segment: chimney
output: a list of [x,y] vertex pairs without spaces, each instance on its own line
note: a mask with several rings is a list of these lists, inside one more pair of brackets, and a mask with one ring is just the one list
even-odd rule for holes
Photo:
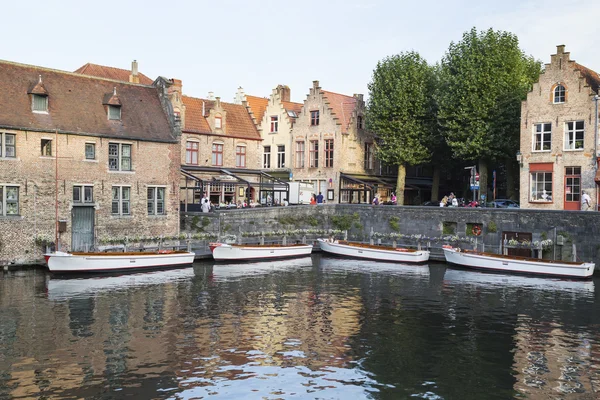
[[313,88],[316,89],[320,89],[319,82],[318,80],[314,80],[313,83]]
[[363,102],[363,94],[353,94],[353,97],[359,101],[359,102]]
[[129,82],[132,83],[139,83],[138,69],[138,65],[137,60],[133,60],[131,67],[131,73],[129,77]]
[[214,94],[214,92],[210,91],[208,93],[208,98],[206,99],[210,100],[214,100],[215,99]]
[[565,49],[565,45],[557,45],[557,54],[563,54]]
[[280,97],[280,100],[283,101],[290,102],[291,94],[291,89],[286,85],[278,85],[277,87],[277,91]]
[[221,107],[220,98],[221,97],[217,97],[215,98],[216,102],[215,107],[219,108]]

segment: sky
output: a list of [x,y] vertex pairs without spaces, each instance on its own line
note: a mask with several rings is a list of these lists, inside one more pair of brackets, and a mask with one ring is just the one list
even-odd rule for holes
[[184,1],[170,2],[127,0],[106,3],[65,0],[50,1],[31,0],[5,2],[2,6],[2,38],[0,42],[0,59],[73,72],[87,62],[130,70],[133,59],[138,61],[139,71],[153,79],[159,76],[182,79],[184,94],[195,97],[206,97],[211,90],[224,101],[232,102],[239,86],[248,94],[267,98],[278,84],[289,85],[293,102],[303,102],[314,80],[318,80],[322,89],[348,95],[361,93],[368,97],[368,85],[378,61],[403,51],[416,51],[431,64],[439,63],[451,43],[460,41],[463,34],[474,27],[479,31],[490,29],[505,31],[515,34],[524,53],[547,64],[559,44],[564,44],[575,61],[600,73],[600,1],[596,0],[412,1],[398,0],[310,0],[298,1],[246,0]]

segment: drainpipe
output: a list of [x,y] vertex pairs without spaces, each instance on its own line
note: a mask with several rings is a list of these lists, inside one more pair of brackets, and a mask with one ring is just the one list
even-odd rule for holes
[[[594,139],[595,137],[594,156],[594,160],[596,173],[597,173],[598,169],[598,163],[597,159],[598,155],[598,146],[597,148],[598,140],[598,133],[599,135],[598,126],[599,122],[598,111],[598,102],[600,99],[600,95],[594,96],[595,104],[595,132]],[[596,211],[599,211],[598,204],[598,184],[595,185],[596,205]]]

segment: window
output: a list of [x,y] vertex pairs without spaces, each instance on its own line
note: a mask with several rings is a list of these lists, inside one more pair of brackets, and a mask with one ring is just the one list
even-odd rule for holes
[[565,167],[565,200],[572,202],[580,202],[581,188],[581,167]]
[[278,160],[277,167],[280,168],[285,168],[285,146],[283,145],[278,145],[278,155],[277,153]]
[[304,168],[304,163],[305,143],[303,142],[296,142],[296,168]]
[[357,116],[357,128],[359,129],[363,129],[363,117],[361,116]]
[[112,186],[112,215],[130,215],[130,187],[122,186]]
[[333,167],[334,153],[334,143],[333,139],[326,139],[325,142],[325,168],[329,168]]
[[32,97],[32,111],[35,112],[47,113],[48,111],[48,96],[44,95],[33,94]]
[[297,118],[297,116],[296,112],[292,110],[288,110],[287,113],[289,117],[293,118]]
[[565,150],[583,150],[584,134],[584,121],[574,121],[566,123],[565,138],[565,142],[564,144]]
[[315,126],[319,125],[319,111],[317,110],[310,112],[311,118],[311,126]]
[[109,170],[118,171],[131,171],[131,145],[127,144],[109,143]]
[[215,116],[215,129],[221,129],[222,127],[222,118],[221,116],[217,116],[216,118]]
[[89,185],[73,185],[73,203],[93,203],[93,186]]
[[108,105],[108,119],[111,120],[120,120],[121,118],[121,108],[120,106],[112,105]]
[[555,104],[560,103],[564,103],[566,99],[566,90],[564,86],[563,85],[559,85],[555,87],[554,92],[554,96],[553,101]]
[[271,146],[264,146],[263,157],[263,168],[267,168],[266,169],[270,168],[271,148]]
[[0,185],[0,216],[14,216],[19,215],[19,187],[17,186]]
[[312,168],[318,168],[318,151],[319,147],[318,145],[318,141],[314,140],[315,141],[310,141],[309,156],[309,166]]
[[365,143],[364,163],[364,167],[366,170],[370,170],[374,168],[373,146],[373,143]]
[[41,155],[44,156],[52,156],[52,140],[50,139],[41,139]]
[[246,146],[236,146],[236,167],[246,168]]
[[215,166],[222,166],[223,164],[223,144],[219,143],[213,143],[212,148],[212,165]]
[[270,131],[271,133],[275,133],[278,132],[278,116],[271,116],[270,119]]
[[197,165],[198,165],[198,157],[199,143],[197,142],[187,141],[186,144],[186,164]]
[[16,158],[16,139],[14,134],[0,133],[0,157],[11,158]]
[[551,149],[551,123],[541,123],[534,125],[534,151],[546,151]]
[[547,172],[537,171],[531,173],[531,191],[530,200],[533,202],[544,202],[551,201],[552,197],[552,172]]
[[85,159],[88,160],[93,160],[96,158],[95,151],[95,143],[86,143],[85,146]]
[[148,215],[165,215],[165,187],[147,187],[147,205]]

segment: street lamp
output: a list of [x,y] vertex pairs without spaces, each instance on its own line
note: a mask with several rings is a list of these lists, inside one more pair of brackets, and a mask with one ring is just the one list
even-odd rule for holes
[[516,154],[516,159],[520,166],[522,167],[523,165],[523,158],[521,153],[519,149]]

